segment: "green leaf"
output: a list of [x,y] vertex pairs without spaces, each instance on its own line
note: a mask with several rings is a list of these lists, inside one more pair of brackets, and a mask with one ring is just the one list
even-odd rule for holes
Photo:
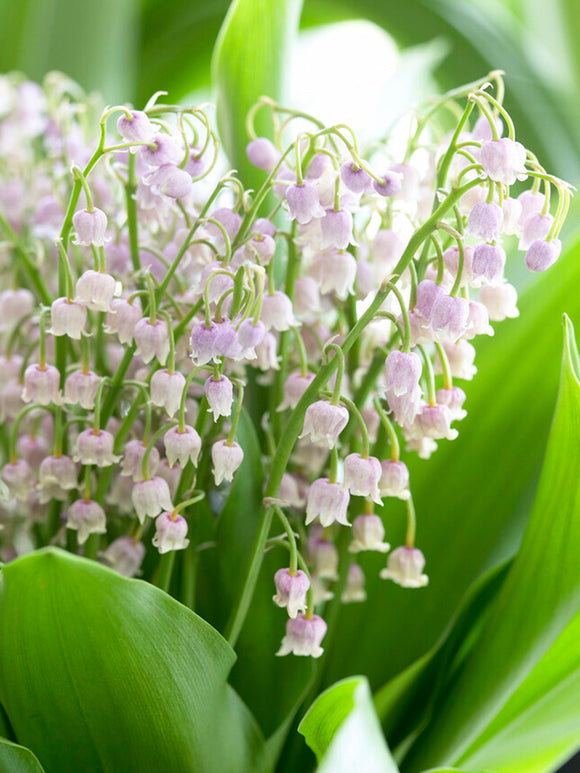
[[385,741],[374,709],[367,680],[363,677],[352,677],[338,683],[320,695],[310,708],[300,724],[298,729],[316,755],[319,765],[317,773],[352,773],[352,771],[376,771],[382,773],[398,773],[398,769],[392,758]]
[[580,645],[580,612],[569,625],[500,712],[479,739],[481,746],[462,763],[471,767],[483,764],[487,767],[500,770],[504,773],[543,773],[566,761],[580,745]]
[[97,564],[54,549],[46,549],[15,560],[3,569],[3,586],[0,599],[0,694],[16,738],[35,752],[49,773],[88,773],[115,770],[139,773],[224,770],[233,773],[260,770],[259,758],[264,744],[252,716],[225,681],[236,656],[221,636],[204,621],[162,591],[142,581],[126,579]]
[[0,49],[0,71],[18,69],[34,80],[41,81],[49,70],[59,70],[75,80],[86,90],[98,90],[108,102],[125,101],[133,98],[137,67],[139,4],[137,0],[107,0],[103,2],[79,3],[73,0],[26,0],[16,3],[9,0],[0,0],[0,17],[2,21],[2,45]]
[[0,771],[6,771],[6,773],[45,773],[36,756],[28,749],[4,739],[0,739]]
[[[229,10],[216,43],[212,67],[213,71],[213,83],[217,96],[217,115],[219,132],[229,159],[247,186],[256,187],[264,178],[264,174],[250,165],[246,157],[245,148],[250,139],[246,131],[246,117],[251,108],[263,94],[276,100],[283,100],[291,53],[291,46],[297,30],[303,0],[234,0]],[[259,134],[268,134],[269,126],[265,112],[261,111],[257,117],[256,128]]]
[[[478,342],[477,374],[472,383],[461,383],[467,394],[468,417],[461,422],[459,439],[443,444],[428,462],[408,457],[418,521],[418,545],[426,556],[430,585],[414,593],[379,580],[380,562],[372,556],[364,557],[361,564],[366,573],[368,605],[350,605],[342,609],[334,647],[328,653],[330,683],[354,671],[365,673],[375,690],[424,654],[438,640],[471,583],[485,570],[516,552],[530,507],[556,397],[561,332],[559,320],[566,307],[572,317],[580,318],[580,294],[569,291],[580,283],[580,243],[571,239],[559,262],[520,296],[521,318],[498,324],[495,338]],[[384,510],[388,541],[397,546],[404,537],[405,513],[399,502],[391,501]],[[354,650],[341,644],[357,639]],[[398,630],[399,636],[388,636],[385,632]],[[365,629],[365,637],[359,640],[358,631]]]
[[[515,743],[516,732],[514,714],[529,709],[536,718],[538,733],[542,727],[542,710],[533,697],[534,691],[553,690],[550,673],[555,664],[563,665],[550,649],[562,650],[561,636],[568,647],[574,644],[563,679],[578,680],[580,646],[567,629],[574,622],[580,608],[580,568],[576,549],[580,541],[580,482],[577,465],[577,450],[580,439],[580,384],[576,370],[578,359],[571,321],[565,316],[565,343],[559,397],[537,494],[521,548],[491,612],[478,643],[434,710],[432,721],[413,747],[402,769],[407,772],[421,770],[427,763],[462,764],[475,756],[484,763],[494,752],[493,734],[509,717],[512,724],[510,744]],[[544,751],[552,766],[563,754],[556,742]],[[568,735],[566,748],[580,743],[580,725],[576,724],[572,739]],[[547,713],[550,717],[555,705],[547,699]],[[522,722],[530,733],[529,717]],[[488,751],[478,753],[485,743]]]
[[449,626],[435,646],[424,655],[392,679],[374,695],[374,703],[383,728],[394,749],[427,721],[434,704],[442,689],[446,675],[451,668],[455,666],[459,655],[462,659],[477,644],[480,627],[505,578],[509,566],[509,561],[486,572],[469,589]]

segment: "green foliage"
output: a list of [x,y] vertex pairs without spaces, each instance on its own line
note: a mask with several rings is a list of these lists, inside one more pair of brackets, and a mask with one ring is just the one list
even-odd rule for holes
[[44,770],[33,753],[30,750],[18,745],[4,739],[0,739],[0,771],[6,771],[6,773],[44,773]]
[[[512,771],[544,770],[567,756],[579,742],[577,696],[580,677],[579,613],[580,603],[580,566],[577,559],[577,547],[580,542],[580,485],[576,451],[580,437],[580,384],[577,371],[578,358],[571,322],[565,318],[565,345],[559,397],[539,487],[521,548],[490,613],[476,647],[471,651],[435,706],[432,720],[406,757],[403,771],[419,771],[429,762],[490,766]],[[554,711],[561,716],[555,734],[546,731],[545,723],[554,722]],[[569,727],[564,709],[575,706]]]
[[391,756],[383,736],[373,705],[368,683],[364,677],[353,677],[339,682],[318,697],[300,724],[299,731],[316,755],[319,765],[316,773],[352,773],[352,771],[375,771],[379,773],[399,773]]
[[[227,155],[237,168],[246,184],[250,186],[264,177],[246,159],[245,148],[250,138],[245,129],[245,120],[249,110],[263,94],[277,100],[283,98],[292,44],[297,28],[303,0],[234,0],[228,12],[216,44],[213,62],[213,85],[216,92],[218,111],[218,127]],[[256,127],[259,134],[266,134],[268,123],[258,116]]]
[[122,770],[129,772],[200,770],[241,772],[259,770],[263,743],[252,716],[225,680],[236,656],[226,643],[207,623],[157,588],[138,580],[128,580],[97,564],[51,548],[18,559],[4,568],[0,615],[0,695],[18,741],[33,749],[48,773],[70,773]]

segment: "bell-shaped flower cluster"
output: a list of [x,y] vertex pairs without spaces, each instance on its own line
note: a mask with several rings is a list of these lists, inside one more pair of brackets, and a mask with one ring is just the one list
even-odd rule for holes
[[[366,151],[344,125],[321,129],[320,122],[264,99],[250,114],[247,155],[264,182],[249,193],[220,155],[212,118],[205,108],[157,104],[155,97],[141,110],[125,105],[108,107],[92,126],[93,98],[73,100],[68,82],[53,74],[40,89],[13,75],[0,78],[8,109],[0,117],[0,412],[5,453],[0,473],[9,501],[0,503],[0,558],[5,561],[42,540],[83,551],[130,578],[156,569],[151,554],[142,569],[147,544],[160,554],[214,547],[222,508],[254,532],[259,518],[256,497],[264,472],[264,530],[275,513],[283,528],[261,536],[289,547],[291,561],[276,572],[274,602],[289,614],[280,654],[320,656],[325,633],[324,604],[364,601],[368,552],[388,554],[382,576],[410,589],[426,585],[425,558],[414,542],[422,520],[414,511],[408,456],[430,457],[440,443],[456,439],[469,399],[466,382],[474,378],[477,337],[493,335],[495,323],[518,316],[516,289],[505,278],[506,263],[520,250],[530,271],[545,271],[560,257],[559,234],[569,206],[570,186],[547,172],[515,137],[513,124],[483,78],[468,98],[474,114],[458,136],[441,128],[437,109],[411,133],[410,145],[395,154],[389,144]],[[407,509],[405,546],[390,550],[391,507]],[[258,111],[271,114],[270,136],[256,136],[251,123]],[[341,567],[335,537],[346,527],[350,543]],[[332,590],[342,570],[341,592]],[[18,107],[26,99],[26,119]]]

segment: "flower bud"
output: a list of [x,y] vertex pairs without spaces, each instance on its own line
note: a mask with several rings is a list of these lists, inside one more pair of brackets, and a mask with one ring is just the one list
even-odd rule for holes
[[190,174],[176,165],[171,163],[167,163],[160,166],[147,176],[145,182],[150,185],[152,192],[158,195],[166,196],[171,199],[180,199],[190,194],[193,188],[192,178]]
[[365,458],[356,452],[348,455],[344,461],[344,481],[343,485],[344,489],[348,489],[352,495],[357,496],[370,497],[376,504],[383,505],[378,486],[382,473],[381,465],[378,459],[374,457]]
[[499,236],[503,222],[503,214],[502,210],[497,204],[489,202],[482,201],[475,203],[469,215],[467,227],[470,234],[487,242],[495,241]]
[[462,420],[468,414],[462,407],[466,397],[465,393],[461,388],[454,386],[454,387],[439,389],[436,393],[436,399],[438,404],[446,406],[449,410],[452,418],[451,421]]
[[425,405],[416,419],[422,431],[425,436],[434,439],[441,439],[446,438],[450,440],[456,439],[459,433],[456,429],[451,429],[450,425],[453,420],[450,410],[446,405]]
[[351,212],[345,209],[327,209],[321,221],[321,230],[322,236],[321,249],[336,248],[340,250],[346,250],[349,244],[353,242],[353,218]]
[[64,396],[63,400],[65,404],[74,405],[78,405],[87,410],[93,410],[95,406],[95,401],[99,384],[101,380],[93,371],[87,371],[79,370],[71,373],[66,377],[64,388]]
[[524,222],[522,229],[522,235],[518,245],[518,249],[527,251],[536,240],[545,240],[547,237],[553,224],[553,218],[550,214],[544,215],[538,213],[530,215]]
[[114,455],[113,451],[114,445],[114,437],[110,432],[103,430],[87,429],[80,433],[77,440],[77,449],[73,458],[75,462],[79,462],[84,465],[96,465],[99,467],[107,467],[119,461],[122,457]]
[[362,569],[357,563],[352,563],[349,568],[346,585],[341,597],[343,603],[363,602],[368,598],[364,588],[365,582],[365,577]]
[[464,333],[467,327],[469,311],[469,304],[464,298],[458,297],[452,297],[444,294],[439,296],[433,305],[431,317],[431,326],[438,340],[449,338],[454,341],[460,338]]
[[233,397],[233,388],[232,383],[226,376],[222,375],[216,380],[212,375],[205,381],[204,391],[209,407],[209,412],[213,412],[214,421],[217,421],[220,416],[231,416]]
[[166,369],[156,370],[152,377],[150,385],[151,401],[156,406],[164,409],[169,417],[173,417],[179,408],[186,380],[182,373],[178,372],[171,373]]
[[[471,283],[473,278],[473,268],[474,250],[472,246],[464,245],[463,250],[463,266],[461,278],[461,284],[466,285]],[[448,248],[443,254],[443,259],[446,267],[454,278],[457,276],[459,270],[460,254],[459,247],[455,244]]]
[[242,350],[241,355],[242,359],[250,360],[255,359],[256,355],[255,347],[259,345],[264,339],[266,332],[264,324],[260,319],[256,324],[250,319],[246,319],[240,325],[237,332],[237,340]]
[[521,143],[505,138],[495,140],[489,140],[482,143],[480,154],[480,160],[485,174],[493,181],[507,185],[513,185],[517,179],[523,180],[527,175],[525,168],[526,158],[526,150]]
[[174,511],[172,512],[163,512],[155,519],[156,532],[152,540],[152,544],[157,547],[160,554],[163,554],[172,551],[184,549],[188,547],[190,541],[186,537],[188,529],[187,520]]
[[388,355],[385,364],[386,386],[387,398],[390,394],[396,397],[413,394],[420,390],[419,383],[422,371],[422,365],[419,357],[415,352],[407,353],[396,350],[392,350]]
[[31,292],[25,289],[19,289],[15,290],[6,290],[0,293],[0,329],[7,330],[13,330],[27,315],[31,314],[34,308],[34,298]]
[[373,181],[372,186],[375,192],[384,197],[393,197],[401,192],[403,183],[403,175],[394,171],[390,171],[381,176],[381,181]]
[[409,473],[407,467],[403,462],[397,461],[386,460],[381,463],[381,477],[379,483],[379,490],[382,497],[387,496],[396,497],[402,500],[406,500],[410,498],[409,483]]
[[294,317],[292,303],[289,297],[284,293],[280,291],[276,291],[271,295],[265,293],[262,304],[262,320],[267,330],[273,329],[281,332],[287,330],[300,324]]
[[324,527],[320,524],[314,524],[310,529],[310,535],[307,541],[307,554],[309,563],[313,565],[314,574],[312,580],[315,576],[321,579],[326,579],[332,581],[338,580],[338,565],[339,559],[338,552],[333,543],[321,537],[324,532]]
[[62,401],[59,387],[60,383],[60,372],[53,366],[49,365],[42,367],[37,364],[32,364],[27,367],[24,374],[24,389],[22,393],[22,400],[25,402],[33,402],[42,405],[48,405],[52,403],[60,405]]
[[286,634],[283,639],[280,648],[276,654],[281,657],[290,653],[299,656],[311,656],[318,659],[323,653],[323,649],[320,644],[326,633],[327,626],[323,619],[317,615],[307,616],[299,613],[296,618],[290,618],[286,625]]
[[164,444],[168,462],[172,468],[177,462],[182,469],[190,459],[194,467],[197,466],[199,454],[201,450],[201,439],[198,433],[193,427],[186,425],[182,433],[177,425],[171,428],[164,434]]
[[142,312],[139,306],[130,302],[123,298],[114,298],[111,302],[110,308],[106,318],[106,332],[111,333],[116,333],[121,344],[133,342],[135,326],[142,318]]
[[87,317],[87,311],[84,305],[67,299],[66,296],[55,300],[51,306],[51,329],[48,331],[55,336],[60,336],[67,335],[70,339],[79,340],[84,332],[84,328]]
[[430,280],[424,280],[418,284],[416,294],[416,301],[414,310],[426,320],[430,319],[435,301],[445,293],[444,289]]
[[104,510],[97,502],[90,500],[80,499],[71,504],[66,514],[66,528],[76,530],[79,545],[83,545],[91,534],[102,534],[106,533],[106,516]]
[[340,300],[344,300],[348,295],[354,294],[354,284],[357,274],[357,261],[348,251],[332,249],[328,252],[322,253],[313,261],[309,272],[317,282],[322,293],[334,293]]
[[295,220],[301,224],[307,224],[314,218],[324,218],[325,212],[320,203],[317,189],[310,183],[306,181],[301,184],[294,184],[287,187],[286,194],[286,199],[288,206],[289,216],[291,220]]
[[144,362],[149,363],[155,356],[161,365],[165,365],[168,357],[170,348],[169,335],[167,324],[164,319],[158,319],[152,323],[150,318],[143,318],[135,325],[134,332],[134,337],[136,345],[136,354],[141,356]]
[[[126,477],[131,477],[134,482],[138,482],[143,481],[143,473],[142,464],[144,456],[147,450],[147,443],[134,439],[126,444],[123,455],[122,464],[121,476]],[[148,456],[147,471],[149,477],[155,475],[160,461],[160,456],[157,448],[153,446]]]
[[464,334],[465,339],[470,340],[479,335],[487,335],[492,336],[496,333],[489,323],[489,315],[485,305],[475,301],[469,301],[469,308],[467,326],[466,330]]
[[39,500],[42,504],[48,502],[52,499],[63,501],[68,500],[68,492],[77,487],[78,470],[75,464],[71,458],[62,454],[61,456],[47,456],[40,465],[38,476],[38,484]]
[[194,365],[199,366],[207,364],[212,360],[216,361],[218,354],[215,343],[220,330],[215,322],[211,322],[209,327],[206,327],[205,322],[199,322],[192,328],[191,338],[192,358]]
[[222,440],[214,443],[211,450],[213,465],[214,480],[217,487],[225,480],[231,482],[235,473],[243,462],[244,454],[240,446],[235,442],[228,444],[228,440]]
[[496,287],[488,286],[482,287],[479,292],[479,300],[488,308],[489,318],[493,321],[502,321],[507,318],[514,318],[519,316],[519,311],[517,308],[517,291],[510,283],[505,283]]
[[155,127],[150,121],[146,113],[142,111],[133,110],[129,112],[130,117],[123,112],[117,121],[117,130],[122,137],[129,142],[149,142],[155,134]]
[[323,401],[317,401],[308,406],[306,411],[303,429],[300,438],[306,437],[313,443],[326,444],[330,450],[337,444],[339,435],[347,425],[349,418],[348,410],[343,406]]
[[140,147],[138,151],[139,157],[150,166],[155,167],[159,167],[165,164],[179,164],[183,159],[184,153],[182,149],[173,137],[167,134],[157,133],[148,139],[149,145]]
[[143,524],[146,517],[155,517],[160,513],[165,511],[172,512],[174,508],[171,499],[169,487],[166,481],[160,477],[156,476],[148,480],[145,480],[135,483],[132,492],[131,498],[139,521]]
[[278,342],[275,336],[267,331],[262,341],[256,348],[256,355],[255,366],[263,371],[267,371],[271,370],[276,371],[280,369],[277,352]]
[[422,573],[425,564],[425,560],[421,551],[416,548],[398,547],[388,556],[387,567],[380,572],[380,577],[384,579],[390,579],[402,587],[411,588],[425,587],[428,583],[428,576]]
[[491,285],[499,285],[503,280],[503,275],[506,259],[505,251],[498,245],[494,245],[483,243],[476,246],[473,253],[473,258],[472,271],[474,279],[478,279],[480,284],[483,281]]
[[50,438],[42,434],[19,434],[17,439],[16,448],[17,456],[26,460],[33,469],[37,470],[42,462],[46,457],[49,450]]
[[307,607],[306,594],[310,586],[310,582],[307,575],[302,570],[298,570],[292,575],[289,569],[278,569],[274,577],[274,580],[277,592],[273,597],[273,601],[280,607],[286,607],[290,618],[295,618],[299,612],[305,612]]
[[363,551],[375,551],[384,553],[388,552],[390,548],[390,544],[384,541],[385,531],[382,519],[377,514],[364,514],[356,517],[352,524],[353,532],[353,540],[349,546],[349,552],[356,553]]
[[303,375],[301,371],[296,371],[288,376],[283,387],[283,399],[277,409],[279,411],[289,408],[294,409],[310,384],[314,378],[314,374],[308,373]]
[[340,171],[342,181],[349,190],[355,193],[360,194],[369,191],[372,187],[373,181],[370,175],[361,167],[357,165],[353,160],[342,165]]
[[93,245],[97,247],[105,245],[105,236],[107,225],[107,216],[103,211],[94,207],[92,211],[86,209],[78,211],[73,215],[73,225],[77,233],[77,238],[73,243],[88,246]]
[[112,307],[112,303],[116,288],[116,282],[114,277],[109,274],[92,270],[87,270],[78,279],[76,285],[76,294],[75,301],[82,304],[93,311],[102,311],[106,312],[110,311]]
[[19,460],[5,465],[2,470],[1,476],[2,480],[8,488],[10,496],[22,501],[26,501],[34,489],[35,485],[35,476],[29,464],[23,460]]
[[557,239],[546,241],[537,238],[531,245],[526,252],[525,261],[529,270],[536,272],[544,271],[556,262],[561,252],[561,242]]
[[[475,351],[474,347],[465,340],[460,340],[455,343],[447,342],[443,342],[443,346],[448,359],[451,370],[451,375],[455,378],[471,380],[477,371],[477,369],[474,365]],[[441,373],[442,369],[439,361],[436,358],[436,372]]]
[[280,153],[269,139],[262,137],[258,137],[250,142],[246,147],[246,154],[251,164],[267,172],[271,172],[279,161]]
[[308,494],[306,509],[306,526],[318,517],[322,527],[327,527],[336,522],[345,526],[350,526],[347,517],[347,511],[350,498],[349,494],[339,483],[333,482],[326,478],[316,479],[311,485]]

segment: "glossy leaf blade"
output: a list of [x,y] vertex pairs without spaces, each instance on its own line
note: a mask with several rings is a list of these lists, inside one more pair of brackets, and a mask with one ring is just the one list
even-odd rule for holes
[[303,719],[298,729],[316,755],[319,765],[316,773],[351,773],[355,771],[375,771],[382,773],[398,773],[398,769],[392,758],[382,733],[373,705],[367,680],[363,677],[352,677],[338,683],[319,696]]
[[0,613],[0,688],[4,705],[19,742],[34,750],[48,773],[62,773],[122,770],[133,773],[223,770],[242,773],[259,769],[262,740],[251,715],[225,681],[236,656],[216,630],[166,594],[143,581],[128,580],[97,564],[51,548],[20,558],[4,568]]
[[[291,53],[291,45],[297,29],[303,0],[234,0],[225,19],[215,48],[213,62],[213,84],[217,94],[218,127],[229,160],[239,172],[246,185],[254,186],[264,179],[264,174],[250,165],[246,157],[245,148],[250,139],[246,131],[246,117],[251,107],[264,95],[276,100],[283,99]],[[268,132],[266,116],[262,113],[257,119],[256,126],[259,134]]]
[[559,396],[539,486],[521,548],[494,606],[477,647],[467,659],[463,670],[437,706],[432,722],[413,748],[403,767],[405,771],[420,771],[426,763],[457,764],[471,757],[483,743],[490,723],[501,712],[577,614],[580,607],[580,566],[577,556],[577,547],[580,542],[580,479],[578,475],[577,451],[580,440],[580,384],[575,368],[578,358],[571,322],[565,318],[565,342]]
[[469,767],[483,765],[487,768],[500,770],[504,773],[543,773],[564,762],[580,745],[580,612],[570,624],[493,721],[479,740],[480,746],[462,762]]
[[24,747],[13,743],[4,739],[0,739],[0,771],[6,771],[6,773],[44,773],[44,770],[35,756],[30,750]]

